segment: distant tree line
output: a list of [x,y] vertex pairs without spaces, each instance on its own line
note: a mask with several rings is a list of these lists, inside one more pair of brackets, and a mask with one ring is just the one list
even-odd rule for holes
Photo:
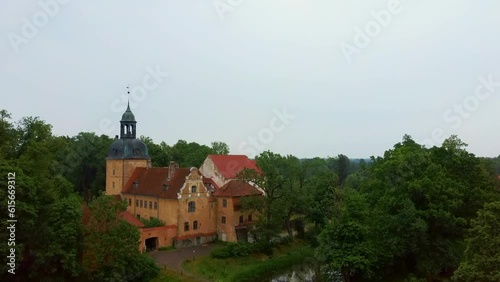
[[[260,172],[245,170],[239,177],[257,184],[265,192],[266,197],[254,197],[244,201],[244,209],[259,210],[260,217],[253,231],[258,244],[268,244],[267,248],[271,253],[273,240],[285,229],[291,235],[294,227],[300,235],[308,237],[317,245],[316,257],[321,263],[321,271],[317,276],[318,281],[333,281],[339,274],[344,281],[445,281],[451,278],[457,281],[500,281],[500,225],[496,223],[500,218],[500,190],[494,161],[478,158],[466,151],[466,144],[453,135],[439,147],[426,148],[405,135],[402,142],[385,152],[383,157],[372,157],[369,162],[356,162],[356,169],[350,169],[353,164],[346,156],[340,154],[337,158],[300,160],[293,156],[284,156],[267,151],[256,157]],[[304,225],[309,225],[309,232],[303,233]]]

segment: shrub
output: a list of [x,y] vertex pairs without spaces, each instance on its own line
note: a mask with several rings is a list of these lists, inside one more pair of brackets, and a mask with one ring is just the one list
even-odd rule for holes
[[148,228],[156,227],[165,226],[165,222],[157,218],[152,218],[149,220],[145,219],[141,219],[141,221],[145,226],[143,227]]
[[159,251],[164,251],[175,250],[175,246],[161,246],[163,247],[159,247],[158,250]]
[[212,251],[210,255],[213,258],[221,258],[240,257],[244,257],[248,256],[252,253],[253,253],[255,249],[253,244],[247,243],[235,243],[229,242],[224,246],[217,248],[213,250]]

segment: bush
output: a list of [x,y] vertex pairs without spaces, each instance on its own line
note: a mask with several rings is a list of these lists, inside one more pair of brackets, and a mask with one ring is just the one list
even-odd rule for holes
[[156,227],[165,226],[165,222],[157,218],[152,218],[149,220],[145,219],[141,219],[141,221],[145,226],[143,227],[148,228]]
[[163,247],[159,247],[158,250],[159,251],[164,251],[175,250],[175,246],[161,246]]
[[253,244],[247,243],[234,243],[230,242],[226,244],[226,245],[216,249],[212,250],[210,256],[213,258],[219,258],[224,259],[222,258],[239,257],[244,257],[248,256],[252,253],[253,253],[255,249]]

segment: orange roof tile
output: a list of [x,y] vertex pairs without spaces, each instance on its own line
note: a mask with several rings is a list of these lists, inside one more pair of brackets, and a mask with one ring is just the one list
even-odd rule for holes
[[[127,211],[121,212],[118,216],[128,222],[137,227],[144,227],[144,224],[130,213]],[[83,215],[82,216],[82,224],[87,225],[92,217],[92,211],[86,204],[82,204]],[[112,196],[116,199],[118,198],[114,196]]]
[[220,189],[216,190],[212,195],[216,197],[238,197],[254,195],[262,195],[263,193],[255,187],[246,182],[242,180],[230,180],[227,184],[223,185]]
[[245,168],[253,169],[259,171],[257,166],[255,160],[250,160],[247,156],[243,155],[208,155],[224,178],[229,179],[233,179],[237,177],[237,174]]
[[[123,194],[129,194],[165,198],[177,199],[177,194],[183,186],[186,178],[190,173],[190,169],[186,168],[176,168],[173,176],[168,180],[169,168],[136,168],[123,189]],[[167,189],[164,189],[164,184]]]
[[218,185],[214,182],[212,178],[209,178],[203,177],[203,182],[208,189],[209,187],[207,185],[207,184],[211,184],[214,188],[214,190],[218,190],[219,189]]
[[121,219],[122,218],[129,223],[135,226],[141,228],[139,227],[144,227],[144,225],[140,220],[133,216],[130,212],[126,211],[120,214]]

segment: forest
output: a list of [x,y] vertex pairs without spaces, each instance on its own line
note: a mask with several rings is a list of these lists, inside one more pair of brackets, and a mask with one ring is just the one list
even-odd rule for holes
[[[239,175],[243,179],[255,183],[265,191],[265,197],[247,199],[243,204],[244,208],[258,210],[261,214],[253,232],[258,244],[268,244],[283,231],[293,234],[294,230],[309,240],[315,248],[315,259],[320,262],[322,274],[317,277],[318,281],[333,281],[331,275],[340,276],[343,281],[472,281],[500,281],[500,181],[500,157],[479,158],[467,151],[467,145],[456,136],[450,136],[440,147],[425,148],[406,134],[400,142],[387,149],[383,156],[352,160],[344,155],[304,159],[266,151],[255,157],[260,173],[246,169]],[[160,272],[150,257],[138,252],[139,233],[135,228],[117,216],[126,209],[126,204],[114,202],[110,197],[101,196],[105,186],[105,159],[113,139],[84,131],[72,137],[54,135],[50,124],[37,117],[26,117],[14,122],[7,110],[0,110],[0,193],[3,218],[8,217],[8,173],[15,173],[16,257],[16,281],[149,281]],[[208,154],[229,154],[229,148],[224,142],[215,141],[208,146],[180,140],[176,144],[156,143],[150,138],[141,136],[148,148],[154,166],[165,166],[171,161],[177,161],[183,167],[200,166]],[[0,222],[2,239],[1,254],[8,254],[11,247],[6,244],[9,234],[7,221]],[[9,260],[5,255],[0,280],[12,279],[7,272]]]

